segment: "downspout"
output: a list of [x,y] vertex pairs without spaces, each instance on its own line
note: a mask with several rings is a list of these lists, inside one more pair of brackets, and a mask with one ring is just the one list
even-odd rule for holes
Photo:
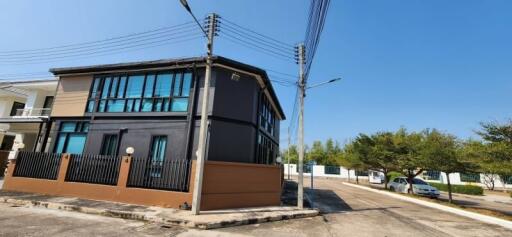
[[190,160],[192,160],[192,149],[193,141],[192,139],[194,138],[193,134],[195,126],[195,112],[197,107],[196,105],[197,101],[197,97],[199,89],[199,77],[197,74],[197,68],[195,62],[193,65],[193,89],[191,97],[192,97],[191,106],[189,106],[189,110],[187,115],[188,129],[186,141],[186,150],[185,159]]
[[261,99],[262,91],[265,90],[260,88],[258,91],[257,102],[256,121],[256,128],[255,147],[255,154],[253,163],[257,163],[259,155],[259,142],[260,130],[260,126],[261,120],[260,122]]

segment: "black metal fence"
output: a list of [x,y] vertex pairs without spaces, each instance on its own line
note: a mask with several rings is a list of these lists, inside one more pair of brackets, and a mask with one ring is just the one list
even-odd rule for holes
[[116,185],[118,181],[119,171],[122,158],[114,156],[94,155],[84,155],[72,154],[70,158],[68,169],[66,176],[66,181],[77,182],[92,183],[97,184],[112,185]]
[[340,173],[340,167],[338,166],[324,166],[324,173],[327,174],[339,175]]
[[133,157],[131,163],[127,186],[132,187],[178,191],[187,192],[189,188],[189,181],[191,164],[191,160],[178,160],[152,161],[147,158],[137,158]]
[[[312,167],[312,166],[307,164],[303,164],[303,173],[311,173]],[[297,165],[296,165],[296,171],[298,174],[299,170],[299,166]]]
[[35,152],[19,151],[17,155],[16,165],[14,171],[13,176],[34,178],[56,180],[58,176],[58,171],[60,166],[61,154],[49,153]]

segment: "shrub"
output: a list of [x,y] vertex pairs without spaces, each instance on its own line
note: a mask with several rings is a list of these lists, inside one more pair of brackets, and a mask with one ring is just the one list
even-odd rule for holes
[[399,172],[392,171],[388,173],[388,182],[392,182],[393,180],[394,179],[398,177],[405,176]]
[[[452,192],[455,193],[465,194],[472,195],[483,195],[483,188],[479,186],[471,185],[451,185],[452,187]],[[435,183],[428,183],[432,186],[437,188],[438,190],[443,191],[448,191],[448,186],[447,184]]]

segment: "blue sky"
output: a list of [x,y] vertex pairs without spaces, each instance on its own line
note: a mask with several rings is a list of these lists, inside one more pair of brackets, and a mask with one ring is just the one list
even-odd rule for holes
[[[307,143],[331,137],[343,142],[361,132],[368,133],[385,130],[394,130],[402,126],[415,130],[426,128],[437,128],[464,138],[472,136],[480,121],[511,119],[512,67],[512,1],[453,0],[409,1],[354,0],[350,1],[333,0],[310,76],[310,84],[341,76],[343,81],[310,90],[306,98],[305,130]],[[56,46],[102,39],[183,23],[191,19],[177,1],[80,1],[50,0],[46,1],[0,0],[0,51],[17,50]],[[274,1],[270,0],[247,1],[231,0],[202,1],[189,0],[194,12],[201,18],[212,11],[231,21],[291,44],[299,42],[304,38],[309,0]],[[28,65],[0,65],[0,74],[36,72],[46,71],[51,67],[59,67],[203,55],[205,47],[201,39],[185,43],[113,55]],[[297,65],[268,56],[219,38],[215,43],[214,53],[257,66],[297,75]],[[295,92],[294,88],[274,85],[287,115],[291,116]],[[282,122],[281,139],[285,148],[287,121]]]

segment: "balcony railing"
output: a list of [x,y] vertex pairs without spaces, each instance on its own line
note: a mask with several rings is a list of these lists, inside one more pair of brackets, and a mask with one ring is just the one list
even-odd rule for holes
[[25,109],[17,109],[16,114],[16,115],[12,117],[47,117],[50,115],[51,111],[51,109],[49,108],[27,108]]

